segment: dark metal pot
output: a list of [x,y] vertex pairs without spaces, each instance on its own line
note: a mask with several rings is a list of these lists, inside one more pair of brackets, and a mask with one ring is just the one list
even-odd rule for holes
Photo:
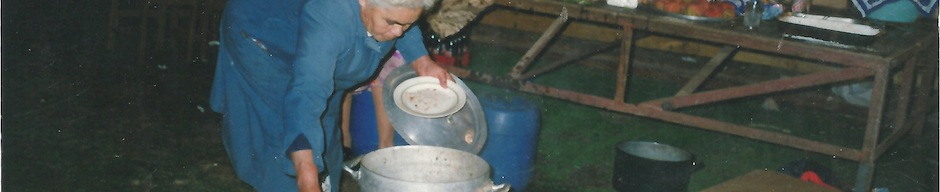
[[672,192],[687,191],[690,175],[702,166],[696,164],[694,156],[689,152],[676,147],[654,142],[632,141],[625,141],[617,144],[615,148],[616,150],[614,169],[612,183],[614,188],[618,191],[633,191],[648,192],[655,191]]

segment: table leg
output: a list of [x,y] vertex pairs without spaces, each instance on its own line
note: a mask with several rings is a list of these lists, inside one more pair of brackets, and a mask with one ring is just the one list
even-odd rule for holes
[[871,186],[871,180],[873,176],[874,170],[874,162],[867,160],[859,163],[859,165],[854,191],[859,192],[866,192]]
[[624,103],[626,100],[626,91],[630,61],[631,61],[631,53],[633,45],[633,25],[622,24],[623,29],[623,33],[622,40],[619,65],[618,65],[616,85],[615,92],[614,101],[620,103]]
[[855,191],[861,192],[866,191],[870,188],[874,170],[874,162],[877,157],[876,149],[878,142],[879,129],[881,126],[881,121],[883,114],[885,95],[890,77],[889,76],[892,63],[887,63],[875,69],[874,80],[872,93],[865,133],[862,148],[863,157],[859,160],[860,164],[856,180]]
[[[937,82],[937,73],[938,65],[935,63],[927,63],[927,70],[920,70],[918,76],[920,80],[920,86],[917,86],[915,96],[916,98],[915,103],[917,103],[912,110],[912,125],[913,127],[910,133],[915,139],[919,139],[923,129],[926,118],[931,108],[938,108],[938,98],[933,93],[933,88]],[[932,60],[926,59],[930,61]]]
[[905,130],[902,129],[905,124],[908,115],[910,103],[911,90],[913,86],[913,81],[915,78],[914,72],[917,64],[917,57],[914,57],[905,62],[905,65],[901,75],[900,89],[898,91],[898,103],[897,108],[895,111],[895,115],[891,129],[892,128],[896,131]]

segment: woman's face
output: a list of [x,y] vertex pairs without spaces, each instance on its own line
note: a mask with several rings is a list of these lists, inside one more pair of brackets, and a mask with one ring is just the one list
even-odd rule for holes
[[373,37],[377,41],[385,41],[392,40],[401,36],[420,16],[423,10],[422,8],[384,8],[373,6],[368,3],[369,0],[359,0],[361,7],[361,16],[366,29]]

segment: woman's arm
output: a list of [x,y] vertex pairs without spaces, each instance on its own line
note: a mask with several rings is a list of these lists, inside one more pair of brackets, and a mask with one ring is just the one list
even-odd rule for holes
[[321,192],[322,190],[319,181],[318,169],[316,165],[314,165],[313,160],[312,150],[299,150],[291,153],[291,159],[293,162],[297,175],[297,184],[300,192]]

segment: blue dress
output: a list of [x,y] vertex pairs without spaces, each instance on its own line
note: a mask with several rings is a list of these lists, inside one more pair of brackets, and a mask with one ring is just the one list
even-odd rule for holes
[[341,132],[339,126],[342,99],[346,90],[370,78],[376,71],[381,60],[394,47],[400,51],[408,64],[427,54],[421,38],[420,29],[413,27],[397,40],[378,42],[367,34],[360,16],[360,6],[356,0],[280,0],[276,1],[256,0],[230,0],[226,6],[221,23],[220,51],[210,99],[212,109],[222,114],[222,137],[225,148],[239,177],[259,191],[297,191],[296,174],[287,150],[297,137],[302,135],[310,143],[316,166],[330,175],[333,191],[339,190],[342,159]]

